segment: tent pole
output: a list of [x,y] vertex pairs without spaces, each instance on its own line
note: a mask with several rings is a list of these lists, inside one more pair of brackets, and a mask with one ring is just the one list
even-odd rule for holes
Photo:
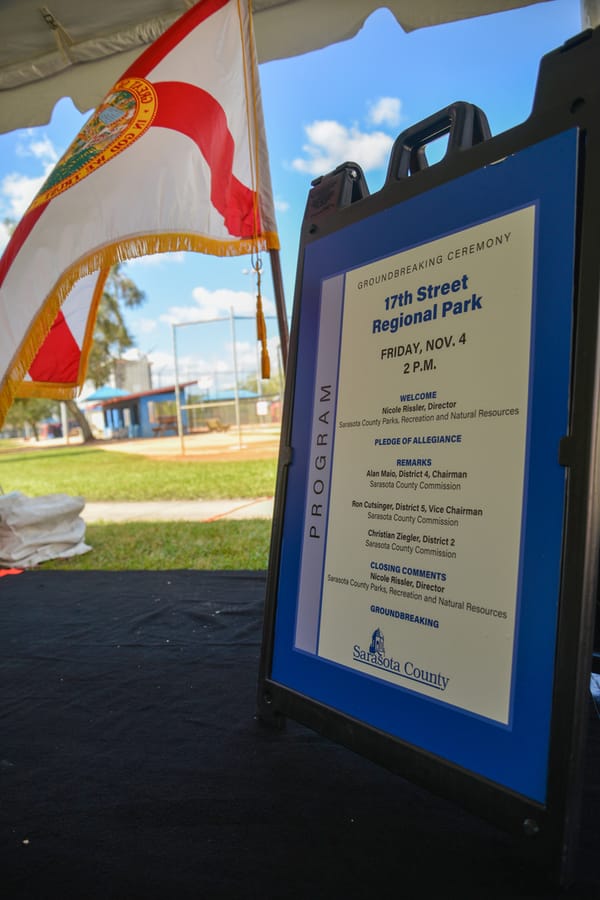
[[282,274],[279,251],[275,249],[270,249],[269,252],[277,313],[283,369],[285,374],[287,368],[289,337],[289,333],[286,309]]

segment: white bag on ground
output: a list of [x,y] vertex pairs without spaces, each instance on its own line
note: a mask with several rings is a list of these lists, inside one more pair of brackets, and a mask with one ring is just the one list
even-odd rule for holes
[[85,505],[83,498],[60,494],[53,494],[30,498],[18,491],[0,495],[0,565],[27,568],[57,557],[63,558],[82,554],[92,549],[85,542],[85,523],[80,515]]

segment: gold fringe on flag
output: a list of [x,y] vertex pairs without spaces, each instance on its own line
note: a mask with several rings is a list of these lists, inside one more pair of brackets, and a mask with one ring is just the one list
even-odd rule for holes
[[[0,428],[15,396],[42,396],[59,399],[74,399],[81,389],[83,379],[76,385],[53,386],[49,384],[40,392],[38,383],[33,387],[28,387],[25,379],[30,366],[48,333],[63,303],[77,281],[102,269],[109,270],[113,264],[142,256],[165,252],[192,251],[219,256],[237,256],[256,252],[261,249],[279,249],[278,235],[274,232],[265,232],[259,237],[241,239],[221,240],[190,233],[172,232],[168,233],[142,233],[99,248],[83,256],[64,271],[60,279],[46,298],[31,327],[12,359],[4,379],[0,381]],[[89,354],[89,335],[87,349]]]

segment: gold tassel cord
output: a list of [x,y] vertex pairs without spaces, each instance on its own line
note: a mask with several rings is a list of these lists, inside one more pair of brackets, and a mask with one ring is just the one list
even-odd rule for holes
[[268,351],[265,344],[261,351],[261,375],[263,380],[267,380],[270,379],[270,360],[269,356]]
[[259,256],[253,262],[254,271],[256,272],[257,284],[256,322],[257,330],[257,339],[261,344],[261,378],[267,381],[270,377],[270,361],[267,343],[267,332],[262,303],[261,288],[261,274],[262,262]]
[[262,305],[262,300],[259,293],[257,297],[256,322],[257,326],[257,340],[264,344],[266,340],[266,325]]

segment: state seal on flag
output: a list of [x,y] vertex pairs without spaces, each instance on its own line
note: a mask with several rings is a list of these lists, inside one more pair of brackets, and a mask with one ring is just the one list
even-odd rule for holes
[[55,167],[32,203],[30,209],[47,202],[92,173],[138,140],[152,124],[156,114],[158,103],[157,94],[152,84],[143,78],[123,78],[117,83],[79,133]]

